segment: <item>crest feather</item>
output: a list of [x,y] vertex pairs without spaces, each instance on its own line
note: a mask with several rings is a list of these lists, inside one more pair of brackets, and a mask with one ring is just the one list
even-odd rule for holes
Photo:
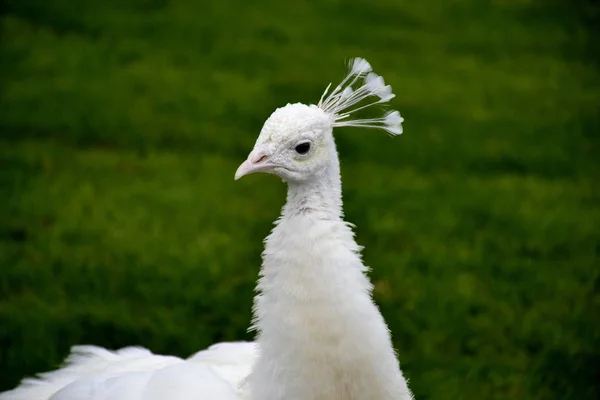
[[[390,85],[386,85],[383,77],[373,72],[370,64],[364,58],[354,58],[349,61],[349,73],[333,91],[328,94],[331,83],[322,95],[318,105],[322,110],[331,115],[334,121],[333,126],[347,126],[376,128],[383,129],[391,135],[398,135],[402,133],[402,125],[403,119],[398,111],[387,112],[383,117],[367,119],[349,119],[352,113],[379,104],[385,104],[395,97]],[[375,98],[371,103],[349,109],[367,98]],[[358,83],[357,88],[353,87]]]

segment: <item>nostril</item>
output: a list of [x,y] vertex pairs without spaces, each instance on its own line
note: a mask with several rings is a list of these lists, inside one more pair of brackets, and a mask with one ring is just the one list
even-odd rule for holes
[[253,164],[257,164],[265,160],[268,157],[265,155],[261,155],[260,158],[256,159],[258,158],[253,158],[252,162]]

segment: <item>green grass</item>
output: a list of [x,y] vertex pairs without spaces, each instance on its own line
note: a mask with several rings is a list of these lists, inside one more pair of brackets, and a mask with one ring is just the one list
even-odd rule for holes
[[262,244],[284,200],[284,186],[271,176],[252,176],[234,183],[233,172],[250,151],[263,122],[275,108],[289,102],[316,102],[327,83],[342,78],[345,59],[365,56],[393,86],[398,96],[394,103],[406,119],[405,135],[393,140],[380,133],[341,129],[336,133],[342,162],[346,216],[354,223],[376,286],[375,296],[392,331],[402,365],[417,399],[595,399],[599,396],[600,316],[600,71],[598,67],[598,6],[592,1],[559,2],[536,0],[477,1],[315,0],[297,2],[222,0],[215,2],[197,0],[55,1],[7,0],[0,27],[0,390],[14,386],[21,377],[56,367],[75,343],[91,343],[114,348],[136,343],[164,353],[187,355],[219,340],[251,339],[246,332]]

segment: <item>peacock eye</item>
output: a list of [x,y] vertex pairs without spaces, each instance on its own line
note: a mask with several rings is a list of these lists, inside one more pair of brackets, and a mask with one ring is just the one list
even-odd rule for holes
[[295,150],[298,154],[303,155],[307,154],[309,152],[310,148],[310,143],[308,142],[304,142],[299,144],[295,147]]

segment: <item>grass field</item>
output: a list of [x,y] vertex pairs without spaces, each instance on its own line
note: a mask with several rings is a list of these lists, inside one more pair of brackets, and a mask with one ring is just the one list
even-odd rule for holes
[[391,328],[403,368],[418,400],[597,399],[600,395],[600,131],[599,7],[597,2],[537,0],[449,1],[358,0],[252,1],[130,0],[126,1],[6,0],[0,22],[0,390],[13,387],[24,376],[56,367],[75,343],[92,343],[113,348],[136,344],[156,351],[185,356],[215,341],[245,339],[262,244],[283,203],[285,187],[272,176],[252,176],[234,183],[233,172],[251,149],[263,122],[274,109],[289,102],[316,102],[328,82],[342,78],[346,59],[363,55],[398,93],[394,103],[406,119],[404,135],[394,140],[381,133],[350,129],[337,131],[347,219],[355,223],[366,263],[372,266],[376,300]]

